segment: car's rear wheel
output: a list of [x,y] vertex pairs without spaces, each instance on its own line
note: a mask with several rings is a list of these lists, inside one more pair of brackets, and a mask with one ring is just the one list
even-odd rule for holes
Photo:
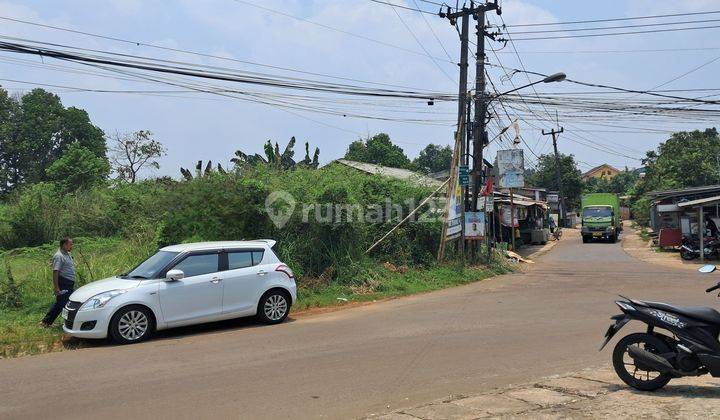
[[137,305],[133,305],[122,308],[115,314],[111,320],[109,330],[111,338],[117,343],[124,344],[136,343],[148,339],[154,331],[155,327],[155,321],[150,310],[142,306]]
[[290,299],[288,294],[283,291],[275,289],[267,292],[262,297],[258,305],[258,311],[257,316],[260,321],[267,324],[275,324],[283,322],[288,316],[290,308]]

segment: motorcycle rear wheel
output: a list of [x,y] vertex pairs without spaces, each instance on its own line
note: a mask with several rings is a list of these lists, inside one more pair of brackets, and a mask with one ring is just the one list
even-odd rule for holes
[[637,363],[628,353],[628,346],[638,346],[650,352],[658,354],[672,351],[665,342],[653,335],[645,333],[635,333],[622,338],[616,345],[613,352],[613,365],[616,372],[620,379],[628,385],[636,389],[644,391],[653,391],[664,387],[670,380],[672,376],[652,370],[647,367]]
[[681,250],[680,255],[682,259],[688,261],[695,259],[699,257],[694,253],[695,252],[684,250],[685,249]]

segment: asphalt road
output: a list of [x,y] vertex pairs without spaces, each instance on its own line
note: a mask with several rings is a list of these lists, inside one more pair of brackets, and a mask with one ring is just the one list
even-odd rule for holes
[[498,277],[467,286],[328,313],[303,316],[281,325],[266,327],[242,321],[165,333],[158,339],[133,346],[103,346],[24,358],[0,360],[0,418],[94,418],[101,417],[172,418],[348,418],[416,405],[452,394],[473,394],[496,387],[608,363],[610,351],[597,351],[610,316],[618,312],[612,300],[618,294],[683,304],[717,305],[716,298],[703,292],[717,277],[646,264],[629,257],[618,244],[582,244],[578,236],[569,235],[526,272]]

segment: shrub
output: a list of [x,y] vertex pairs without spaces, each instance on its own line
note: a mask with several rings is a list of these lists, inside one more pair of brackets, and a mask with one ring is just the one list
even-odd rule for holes
[[[273,238],[278,241],[276,252],[301,276],[323,276],[352,282],[354,274],[369,260],[365,250],[394,226],[402,215],[407,215],[431,190],[404,181],[369,175],[336,164],[319,170],[306,168],[279,170],[261,166],[247,166],[230,173],[212,173],[183,182],[155,181],[94,187],[65,194],[52,183],[37,184],[18,193],[0,211],[4,221],[0,230],[0,246],[11,248],[53,242],[63,235],[94,237],[122,237],[159,246],[191,241]],[[399,264],[432,264],[437,250],[441,226],[439,221],[406,224],[385,240],[372,254],[383,255],[383,260]],[[264,206],[267,197],[275,191],[284,191],[292,195],[297,204],[287,223],[280,227],[274,225]],[[309,211],[303,211],[303,204],[313,204]],[[369,217],[368,208],[374,209],[373,217]],[[392,209],[386,202],[390,202],[397,208]],[[368,218],[376,223],[366,223]]]

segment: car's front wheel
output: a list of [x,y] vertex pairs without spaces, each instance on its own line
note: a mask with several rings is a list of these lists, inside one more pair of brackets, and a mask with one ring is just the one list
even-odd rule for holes
[[286,292],[278,290],[271,290],[263,295],[258,305],[258,311],[257,316],[260,321],[267,324],[275,324],[283,322],[288,317],[290,306],[290,300],[288,295]]
[[143,306],[133,305],[120,309],[113,317],[110,322],[109,331],[111,337],[116,343],[125,344],[136,343],[148,339],[154,331],[155,327],[154,318],[149,310]]

